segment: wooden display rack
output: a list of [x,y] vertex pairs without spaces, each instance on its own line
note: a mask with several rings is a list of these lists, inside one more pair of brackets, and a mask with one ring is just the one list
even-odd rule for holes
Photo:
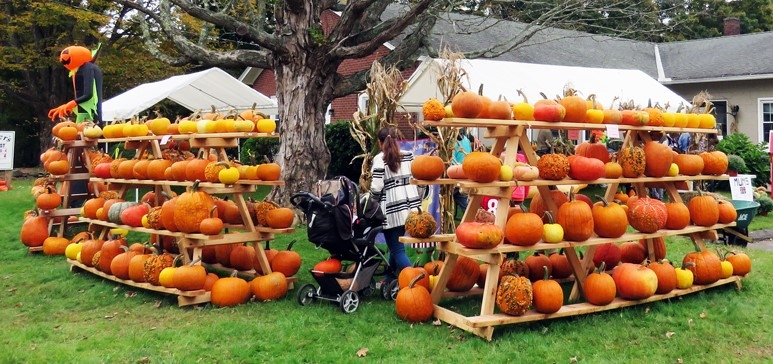
[[[585,248],[585,256],[593,256],[596,246],[611,242],[621,242],[643,239],[647,242],[650,259],[654,260],[652,242],[654,238],[676,235],[687,235],[701,248],[705,250],[704,239],[716,239],[716,230],[736,226],[734,222],[706,227],[691,225],[681,230],[660,230],[654,233],[627,233],[616,239],[594,237],[582,242],[565,241],[556,244],[540,243],[529,247],[501,244],[493,249],[468,249],[457,243],[454,234],[435,235],[425,239],[401,237],[402,243],[438,242],[438,249],[446,253],[446,259],[431,295],[435,308],[434,317],[491,341],[495,326],[577,315],[614,309],[681,296],[722,285],[733,284],[740,288],[740,277],[735,276],[707,285],[697,285],[685,290],[675,290],[667,294],[655,295],[647,299],[634,301],[617,298],[610,305],[600,306],[579,302],[583,284],[592,259],[581,260],[576,248]],[[506,253],[526,251],[555,249],[563,248],[572,268],[574,281],[568,304],[553,314],[541,314],[532,310],[521,316],[512,316],[494,312],[500,264],[504,261]],[[490,152],[496,156],[505,151],[505,164],[514,165],[519,147],[523,151],[531,165],[536,165],[538,158],[525,132],[530,128],[539,129],[600,129],[605,125],[580,123],[556,123],[532,121],[473,119],[446,119],[441,122],[425,122],[426,126],[445,127],[472,127],[485,128],[484,137],[496,139]],[[508,202],[515,187],[521,185],[536,186],[543,199],[547,208],[555,214],[558,208],[549,191],[549,186],[589,183],[585,181],[566,179],[559,181],[536,180],[527,182],[517,181],[500,181],[483,184],[463,180],[457,181],[459,186],[469,194],[470,200],[462,221],[472,221],[484,196],[492,196],[499,199],[496,213],[495,224],[505,227],[509,206]],[[446,285],[459,256],[470,257],[489,264],[484,288],[464,293],[445,292]],[[682,201],[674,182],[683,181],[716,180],[728,179],[727,175],[719,176],[702,176],[650,177],[593,180],[593,184],[609,184],[606,195],[610,201],[620,183],[631,183],[640,195],[644,195],[644,185],[648,182],[662,182],[672,201]],[[468,317],[439,305],[442,298],[464,296],[473,294],[482,294],[482,301],[479,315]],[[638,140],[649,141],[649,131],[707,133],[717,132],[712,129],[681,128],[665,127],[659,128],[618,125],[619,129],[627,131],[623,145],[630,145]],[[448,183],[448,178],[430,183]],[[423,184],[427,181],[411,181]]]
[[[58,176],[50,175],[48,178],[50,182],[62,184],[56,191],[62,196],[62,202],[59,208],[52,210],[43,210],[43,214],[51,218],[48,226],[49,232],[49,236],[54,236],[63,237],[68,226],[75,223],[68,220],[70,216],[78,216],[80,213],[80,207],[71,207],[75,201],[88,199],[90,196],[89,192],[83,193],[77,193],[71,189],[74,181],[86,181],[86,183],[91,184],[90,177],[90,167],[91,163],[88,154],[84,153],[84,149],[96,147],[98,143],[94,140],[83,140],[65,141],[57,140],[61,145],[68,161],[70,165],[70,172],[64,175]],[[42,252],[43,248],[39,247],[28,247],[30,253]],[[96,185],[91,185],[92,190],[96,192]],[[54,218],[60,218],[61,222],[54,222]]]
[[[220,183],[200,182],[198,188],[210,194],[231,194],[242,218],[242,224],[237,225],[229,224],[225,228],[239,230],[240,232],[216,235],[190,234],[123,225],[104,221],[79,217],[80,221],[104,227],[101,232],[102,236],[111,228],[120,228],[150,234],[174,236],[185,263],[201,258],[203,247],[208,246],[251,242],[256,251],[257,259],[263,272],[270,273],[271,269],[261,242],[274,239],[275,234],[284,234],[294,232],[293,228],[277,229],[255,226],[249,214],[244,194],[255,192],[257,185],[282,186],[284,181],[271,181],[239,180],[233,186]],[[263,133],[230,133],[209,135],[203,134],[175,135],[174,140],[188,140],[192,148],[201,148],[204,152],[203,159],[211,153],[217,154],[219,160],[227,160],[225,148],[238,147],[239,138],[275,136]],[[209,302],[209,293],[196,291],[188,292],[124,280],[103,273],[72,260],[68,260],[72,266],[71,270],[80,270],[96,274],[110,280],[136,287],[177,295],[179,306]],[[91,177],[92,182],[102,182],[121,185],[117,193],[122,199],[129,187],[152,186],[159,197],[161,190],[171,193],[171,186],[191,186],[194,182],[166,181],[110,178],[106,179]],[[149,149],[155,157],[162,158],[160,140],[166,139],[156,136],[99,140],[113,142],[125,142],[127,149],[137,149],[137,156]],[[293,288],[297,277],[287,277],[289,289]],[[253,270],[238,272],[252,277],[258,273]],[[218,266],[218,270],[227,270],[231,268]]]

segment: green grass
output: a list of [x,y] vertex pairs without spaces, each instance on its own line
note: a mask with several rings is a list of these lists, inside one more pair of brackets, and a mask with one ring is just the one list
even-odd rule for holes
[[[0,344],[0,363],[187,363],[316,362],[323,363],[363,361],[393,363],[415,362],[464,363],[502,362],[565,363],[573,361],[588,363],[767,363],[773,355],[773,316],[769,312],[773,282],[773,253],[750,249],[746,250],[754,262],[753,272],[744,280],[739,292],[729,285],[678,298],[582,316],[496,327],[492,343],[443,323],[407,324],[396,317],[393,303],[374,296],[364,299],[356,313],[345,315],[334,305],[322,301],[300,307],[292,290],[285,299],[263,303],[252,302],[233,308],[216,308],[210,305],[178,307],[176,297],[132,288],[88,274],[71,272],[64,258],[29,253],[19,240],[22,213],[32,205],[28,181],[16,181],[14,191],[0,193],[0,234],[3,247],[0,251],[0,327],[4,328]],[[273,246],[284,249],[292,238],[300,241],[295,246],[304,259],[297,286],[314,282],[307,270],[327,254],[305,241],[306,231],[300,227],[295,233],[277,237]],[[480,311],[480,298],[444,300],[443,305],[470,314]],[[669,238],[668,257],[676,262],[692,248],[688,238]],[[367,358],[358,358],[357,351],[367,347]]]

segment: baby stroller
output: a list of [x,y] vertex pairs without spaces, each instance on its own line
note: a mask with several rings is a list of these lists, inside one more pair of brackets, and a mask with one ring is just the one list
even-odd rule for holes
[[[291,203],[303,211],[308,225],[307,239],[318,247],[327,250],[333,258],[353,263],[355,268],[353,272],[342,272],[332,273],[310,270],[319,287],[309,284],[300,287],[297,293],[298,304],[306,305],[318,299],[337,302],[344,313],[351,313],[357,310],[361,296],[371,296],[376,291],[375,276],[382,276],[391,269],[385,256],[375,245],[375,238],[381,231],[385,217],[378,202],[369,196],[360,197],[357,185],[346,177],[340,176],[330,180],[319,181],[315,187],[315,193],[307,192],[298,192],[292,196]],[[398,291],[397,280],[393,280],[381,288],[382,297],[394,299]]]

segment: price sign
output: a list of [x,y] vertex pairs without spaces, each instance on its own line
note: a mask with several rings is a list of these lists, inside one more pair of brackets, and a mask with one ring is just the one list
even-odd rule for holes
[[619,138],[620,134],[618,125],[614,124],[607,124],[606,127],[607,136],[610,138]]
[[0,131],[0,171],[6,170],[8,171],[13,170],[14,151],[15,131]]
[[753,190],[752,179],[755,175],[740,175],[729,178],[729,182],[731,189],[731,195],[733,200],[753,201]]

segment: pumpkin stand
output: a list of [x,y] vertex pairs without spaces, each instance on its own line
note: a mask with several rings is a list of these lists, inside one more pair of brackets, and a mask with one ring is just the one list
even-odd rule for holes
[[[254,251],[254,265],[251,261],[248,268],[239,270],[216,262],[200,263],[206,265],[209,270],[237,273],[248,278],[272,273],[272,266],[260,242],[274,239],[274,235],[295,231],[292,227],[273,228],[267,225],[259,225],[253,221],[255,212],[250,210],[244,194],[255,192],[257,185],[281,186],[284,182],[271,177],[263,180],[253,179],[239,179],[233,184],[170,179],[146,179],[115,177],[91,177],[89,181],[107,183],[117,187],[116,195],[122,199],[130,187],[147,186],[152,188],[154,203],[157,207],[164,205],[164,195],[173,196],[172,186],[185,187],[194,199],[211,199],[211,195],[225,195],[230,197],[235,211],[236,220],[223,224],[225,229],[220,234],[208,235],[197,231],[198,224],[192,228],[179,225],[179,229],[169,230],[166,225],[157,226],[129,225],[123,220],[80,217],[80,221],[98,227],[96,236],[103,239],[111,229],[119,229],[149,234],[152,240],[171,240],[171,248],[182,253],[181,260],[186,263],[203,259],[205,249],[249,244]],[[276,134],[234,132],[230,133],[153,135],[99,139],[99,142],[114,143],[124,143],[126,149],[136,149],[136,157],[149,155],[158,160],[163,159],[167,154],[169,144],[188,146],[202,151],[201,158],[213,161],[227,161],[226,148],[237,148],[240,138],[255,137],[276,137]],[[85,271],[113,281],[147,290],[176,295],[180,306],[211,302],[211,293],[204,289],[188,291],[120,278],[94,268],[74,259],[68,259],[72,271]],[[200,213],[195,211],[198,201],[184,208],[188,215],[199,215],[204,218],[211,217],[210,207]],[[290,290],[297,278],[285,270],[286,279]],[[165,143],[162,149],[161,140]]]
[[[405,244],[426,241],[438,241],[438,248],[447,255],[431,294],[435,309],[435,317],[488,340],[492,339],[494,328],[502,325],[578,315],[608,310],[685,295],[722,285],[733,284],[740,288],[740,276],[732,276],[709,283],[635,299],[615,298],[606,305],[594,305],[582,299],[587,277],[592,270],[592,259],[581,259],[582,248],[586,257],[592,257],[598,247],[604,244],[631,241],[642,241],[651,260],[655,261],[655,245],[659,238],[675,235],[689,236],[700,250],[705,250],[704,239],[717,240],[717,230],[735,226],[736,222],[711,224],[707,226],[689,225],[679,230],[670,230],[660,227],[648,232],[626,232],[622,236],[602,238],[592,232],[589,238],[577,234],[579,241],[561,241],[557,243],[539,242],[530,246],[517,246],[505,243],[490,249],[472,249],[461,246],[452,234],[438,234],[425,239],[400,238]],[[564,305],[555,312],[547,314],[528,309],[518,316],[495,312],[501,266],[505,259],[505,255],[518,252],[550,250],[563,249],[571,269],[573,280],[572,287]],[[644,167],[639,175],[619,178],[602,178],[586,181],[575,180],[565,177],[552,180],[538,179],[530,181],[498,181],[483,183],[461,180],[455,182],[470,194],[470,206],[479,207],[484,195],[501,199],[496,211],[495,224],[505,226],[509,211],[508,201],[515,186],[526,185],[535,187],[548,210],[558,217],[559,205],[551,194],[553,186],[592,183],[609,185],[604,199],[611,202],[620,184],[631,183],[639,196],[646,196],[646,185],[655,184],[664,188],[672,201],[681,201],[676,185],[684,181],[727,179],[727,175],[721,173],[651,177],[643,175]],[[522,149],[530,164],[536,166],[538,158],[526,134],[528,128],[571,129],[596,129],[598,124],[481,119],[445,118],[442,122],[423,122],[429,127],[472,127],[485,128],[484,137],[495,139],[490,153],[498,155],[505,150],[505,164],[514,165],[516,151]],[[454,272],[461,260],[470,258],[485,263],[485,277],[477,287],[461,292],[446,290],[456,278]],[[619,125],[620,130],[626,131],[623,148],[642,145],[651,140],[649,134],[652,126]],[[468,316],[445,307],[451,298],[477,296],[481,301],[479,314]],[[664,132],[681,131],[706,133],[707,129],[660,127]],[[473,221],[475,212],[468,209],[462,221]],[[502,296],[516,300],[523,296],[511,294]],[[575,224],[569,224],[563,229],[572,229]],[[631,171],[638,171],[638,168],[627,167]],[[630,297],[639,297],[637,292]]]

